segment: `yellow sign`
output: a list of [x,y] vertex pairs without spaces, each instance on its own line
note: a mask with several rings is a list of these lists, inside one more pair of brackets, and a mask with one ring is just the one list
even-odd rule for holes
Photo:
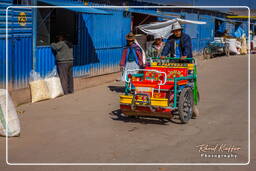
[[24,26],[26,25],[27,21],[26,13],[24,12],[20,12],[18,16],[18,21],[19,25]]

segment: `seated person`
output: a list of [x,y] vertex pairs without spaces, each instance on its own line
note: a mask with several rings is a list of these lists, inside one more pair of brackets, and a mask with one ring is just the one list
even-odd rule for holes
[[173,35],[171,35],[165,45],[161,54],[161,58],[163,59],[167,56],[169,55],[174,58],[181,59],[192,58],[192,45],[190,36],[181,31],[184,30],[178,22],[176,23],[174,23],[173,26],[172,31]]
[[160,57],[164,46],[165,45],[162,39],[162,36],[158,35],[155,35],[154,37],[154,41],[147,50],[146,53],[146,61],[151,61],[149,60],[153,57]]

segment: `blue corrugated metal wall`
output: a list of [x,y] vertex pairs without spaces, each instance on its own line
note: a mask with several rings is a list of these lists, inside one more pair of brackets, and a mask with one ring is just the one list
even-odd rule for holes
[[[5,24],[5,19],[6,21],[5,14],[5,10],[10,4],[11,6],[12,1],[10,0],[1,0],[0,3],[0,88],[4,88],[5,87],[6,71],[6,53],[5,48],[6,50],[6,46],[5,31],[6,33]],[[11,41],[9,44],[9,47],[11,47]]]
[[50,46],[39,46],[41,47],[37,47],[36,52],[36,64],[35,71],[39,73],[43,77],[47,75],[47,73],[49,73],[54,68],[55,64],[55,58],[52,51]]
[[[193,51],[199,51],[200,47],[199,46],[199,30],[198,32],[199,25],[195,24],[191,24],[187,25],[186,23],[185,28],[185,32],[191,37],[192,43],[192,47]],[[185,18],[186,19],[191,20],[198,21],[198,14],[190,13],[186,13]]]
[[199,26],[199,51],[203,50],[204,46],[205,48],[207,44],[214,39],[214,26],[215,28],[214,22],[214,18],[212,16],[204,15],[199,15],[199,21],[204,21],[208,24],[199,25],[198,28]]
[[119,63],[123,47],[125,44],[125,36],[130,30],[130,18],[123,16],[123,10],[116,10],[112,11],[112,15],[83,14],[79,15],[78,31],[79,29],[78,44],[74,49],[75,59],[74,76],[92,76],[114,72],[119,71]]
[[[9,23],[8,28],[9,40],[8,53],[9,51],[8,58],[8,65],[9,71],[8,69],[9,82],[13,88],[20,88],[27,87],[28,83],[29,74],[32,68],[32,20],[31,13],[32,15],[31,9],[14,9],[10,8],[9,11]],[[0,10],[0,48],[1,46],[0,55],[0,63],[1,67],[0,72],[0,86],[4,88],[5,82],[5,78],[6,72],[5,73],[6,66],[5,68],[6,62],[6,50],[5,31],[6,33],[5,11],[8,6],[12,5],[12,0],[1,0],[0,5],[1,3]],[[18,23],[18,17],[21,12],[24,12],[26,16],[26,22],[23,26]]]
[[[119,71],[119,64],[121,57],[123,46],[125,46],[125,36],[130,30],[130,24],[131,20],[130,17],[123,17],[123,10],[113,10],[111,15],[91,14],[78,14],[78,41],[76,45],[75,44],[73,49],[74,53],[74,65],[73,69],[75,77],[85,76],[89,77]],[[36,66],[36,71],[40,73],[42,77],[52,70],[55,65],[54,60],[54,56],[49,46],[43,46],[41,47],[37,47]]]

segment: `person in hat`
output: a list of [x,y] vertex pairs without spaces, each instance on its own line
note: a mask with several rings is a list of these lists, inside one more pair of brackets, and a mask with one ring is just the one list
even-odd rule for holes
[[160,57],[163,49],[164,45],[163,39],[161,35],[156,34],[155,36],[154,34],[154,41],[147,50],[146,53],[147,61],[151,61],[149,60],[153,57]]
[[131,31],[127,36],[126,34],[127,45],[123,50],[122,57],[120,63],[120,67],[122,72],[123,70],[123,80],[125,80],[125,71],[133,69],[138,69],[143,67],[142,51],[140,47],[135,43],[135,36]]
[[72,72],[73,64],[73,52],[71,43],[67,41],[64,33],[60,33],[57,37],[57,42],[55,43],[51,43],[51,47],[55,54],[56,60],[57,71],[61,81],[61,84],[65,95],[66,94],[73,93],[73,70]]
[[167,42],[164,47],[162,52],[161,57],[164,58],[169,55],[170,55],[170,57],[178,58],[182,59],[187,58],[192,58],[192,45],[190,36],[181,31],[183,30],[183,29],[179,23],[180,22],[177,22],[173,24],[172,29],[172,35],[169,37]]
[[[172,35],[168,38],[168,42],[166,42],[165,46],[163,49],[161,56],[163,59],[167,56],[170,55],[170,57],[172,57],[180,59],[192,58],[192,45],[190,36],[181,31],[184,29],[181,26],[178,22],[177,22],[173,24],[172,29]],[[199,116],[199,110],[197,105],[193,105],[193,113],[192,118],[194,118],[194,119]]]

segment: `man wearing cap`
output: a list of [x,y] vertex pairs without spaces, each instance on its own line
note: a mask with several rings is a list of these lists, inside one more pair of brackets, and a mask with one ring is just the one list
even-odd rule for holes
[[[141,49],[135,42],[135,36],[131,31],[127,36],[126,34],[127,45],[124,49],[122,55],[122,57],[120,63],[120,67],[122,71],[125,71],[134,69],[138,69],[143,67],[142,51]],[[123,76],[126,76],[125,75],[123,72]],[[123,77],[123,81],[124,80],[126,79]]]
[[155,35],[154,37],[154,41],[151,46],[147,49],[146,53],[147,61],[151,60],[150,59],[150,58],[155,57],[160,57],[164,46],[164,42],[162,40],[162,36],[160,35]]
[[169,55],[172,57],[181,59],[188,58],[192,58],[192,45],[190,36],[181,31],[184,29],[181,26],[178,22],[177,22],[173,24],[172,31],[173,34],[168,38],[168,41],[163,49],[161,56],[163,58]]

